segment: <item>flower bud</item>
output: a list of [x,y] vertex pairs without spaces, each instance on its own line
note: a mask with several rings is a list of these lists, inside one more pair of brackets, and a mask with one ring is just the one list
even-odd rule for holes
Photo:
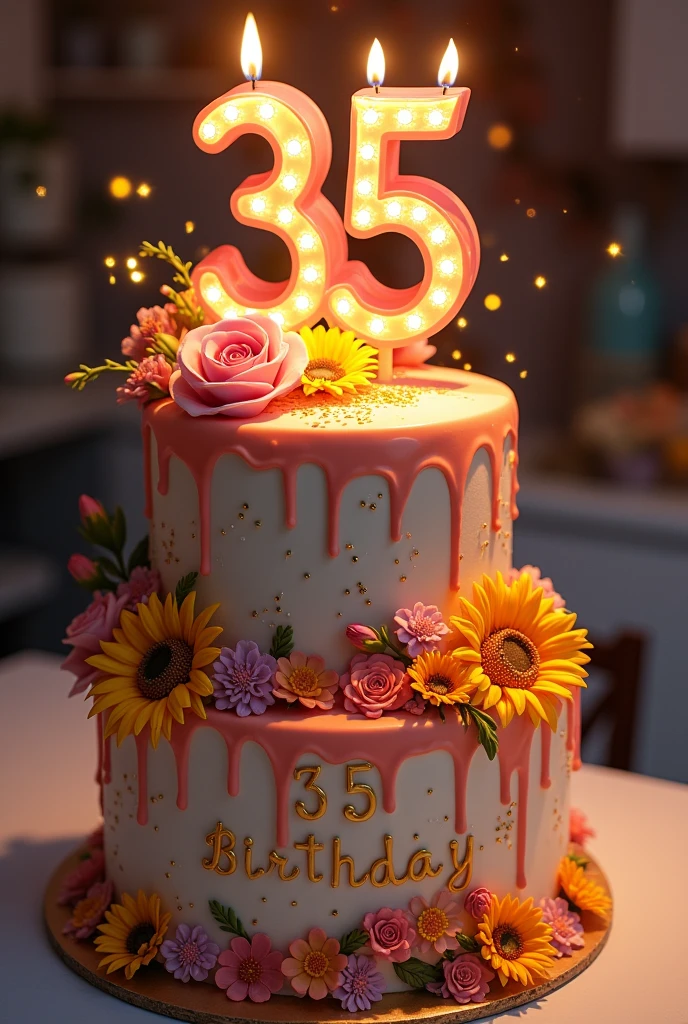
[[99,567],[93,560],[82,554],[76,553],[69,558],[67,567],[69,572],[76,581],[80,583],[87,583],[96,579],[99,575]]
[[108,519],[103,505],[99,501],[87,495],[84,494],[79,497],[79,511],[83,525],[87,525],[87,521],[91,519]]
[[349,641],[362,651],[375,652],[383,652],[387,646],[381,641],[376,630],[366,626],[358,624],[351,624],[346,627],[346,635]]

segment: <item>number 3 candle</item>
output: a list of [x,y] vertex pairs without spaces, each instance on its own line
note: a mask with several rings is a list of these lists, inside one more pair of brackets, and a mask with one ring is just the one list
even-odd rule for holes
[[404,290],[392,289],[379,282],[362,262],[349,262],[327,294],[329,315],[339,326],[356,332],[383,350],[430,336],[449,322],[465,300],[476,278],[479,260],[479,244],[476,226],[463,203],[447,188],[427,178],[399,175],[399,149],[402,140],[448,139],[460,130],[470,95],[468,88],[450,88],[458,72],[458,56],[452,40],[441,65],[438,88],[381,88],[384,76],[384,56],[376,39],[368,63],[369,88],[358,91],[352,98],[351,135],[345,218],[347,232],[362,238],[392,230],[408,236],[420,249],[424,262],[424,275],[419,285]]
[[211,319],[265,310],[279,323],[292,330],[317,320],[323,313],[325,291],[346,258],[346,236],[338,213],[320,191],[331,163],[331,139],[326,119],[316,104],[300,91],[282,83],[257,81],[261,73],[262,53],[254,19],[248,15],[242,48],[242,68],[249,83],[236,87],[205,107],[195,119],[193,135],[200,148],[209,153],[222,152],[242,134],[257,133],[266,139],[274,152],[273,170],[248,177],[233,194],[229,206],[238,221],[276,233],[285,241],[291,254],[292,268],[289,281],[278,283],[266,282],[252,273],[235,246],[220,246],[199,263],[192,278],[201,303]]

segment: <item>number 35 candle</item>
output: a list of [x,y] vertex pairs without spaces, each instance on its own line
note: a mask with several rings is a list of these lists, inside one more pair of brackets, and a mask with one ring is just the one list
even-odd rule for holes
[[[248,82],[227,92],[202,110],[194,122],[194,139],[205,152],[220,153],[245,132],[262,135],[273,149],[274,165],[270,172],[249,176],[231,197],[230,207],[237,220],[278,234],[289,247],[293,267],[288,281],[275,284],[253,275],[235,246],[220,246],[199,263],[192,276],[202,305],[212,318],[264,310],[285,328],[296,329],[324,317],[374,344],[380,351],[380,378],[391,377],[392,348],[432,335],[448,323],[466,299],[477,274],[480,253],[477,231],[467,208],[452,191],[430,179],[399,174],[399,144],[405,140],[449,139],[461,129],[470,93],[467,88],[452,88],[458,69],[458,57],[452,40],[441,64],[437,88],[384,88],[384,54],[376,39],[368,63],[369,86],[352,97],[351,138],[344,223],[320,190],[331,162],[331,138],[325,117],[314,102],[290,85],[260,81],[262,55],[255,23],[249,14],[242,47],[242,67]],[[403,290],[386,287],[359,261],[347,261],[345,224],[349,234],[363,238],[393,230],[407,236],[418,246],[425,263],[420,284]]]

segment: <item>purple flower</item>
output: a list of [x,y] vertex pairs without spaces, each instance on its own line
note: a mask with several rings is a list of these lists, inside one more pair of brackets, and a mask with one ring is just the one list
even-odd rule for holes
[[214,688],[215,706],[220,710],[235,710],[239,716],[244,717],[251,714],[263,714],[267,706],[276,703],[272,691],[273,677],[277,667],[276,661],[270,654],[262,654],[255,642],[242,640],[237,643],[235,651],[227,647],[222,648],[219,658],[214,665]]
[[401,608],[395,613],[394,620],[400,628],[395,631],[399,641],[407,646],[409,656],[414,658],[426,651],[436,650],[442,637],[450,632],[449,628],[443,621],[442,614],[435,605],[424,606],[421,602],[415,602],[413,609]]
[[205,981],[210,970],[215,966],[220,950],[219,946],[209,940],[208,936],[200,925],[193,927],[183,923],[178,926],[174,940],[168,939],[161,945],[161,953],[165,960],[165,967],[168,972],[173,973],[176,979],[186,983],[192,978],[196,981]]
[[562,898],[544,898],[539,902],[543,912],[542,921],[552,927],[553,933],[550,941],[557,951],[558,957],[570,956],[574,950],[584,947],[583,930],[578,914],[569,910],[567,901]]
[[492,901],[492,894],[490,890],[485,887],[478,887],[466,896],[464,906],[467,912],[477,921],[481,921],[485,913],[487,913]]
[[376,968],[374,960],[364,955],[357,956],[353,954],[348,957],[347,965],[342,972],[340,984],[332,993],[333,997],[341,1001],[342,1008],[350,1012],[356,1012],[360,1010],[370,1010],[372,1003],[380,1000],[386,988],[386,984],[382,975]]
[[489,989],[489,983],[495,978],[495,974],[483,963],[479,957],[473,954],[466,953],[458,956],[453,960],[443,960],[442,965],[445,980],[427,983],[426,989],[435,994],[441,995],[445,998],[451,997],[460,1004],[466,1004],[470,1002],[478,1003],[483,1001]]

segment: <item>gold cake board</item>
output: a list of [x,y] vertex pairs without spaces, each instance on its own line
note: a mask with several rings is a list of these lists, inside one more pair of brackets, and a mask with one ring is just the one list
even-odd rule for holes
[[[112,996],[149,1011],[194,1024],[246,1024],[251,1021],[278,1024],[327,1024],[344,1021],[360,1024],[385,1024],[395,1022],[414,1024],[431,1021],[437,1024],[473,1021],[506,1011],[543,997],[582,973],[598,956],[606,943],[611,925],[605,925],[594,915],[582,913],[582,922],[585,929],[585,948],[555,962],[549,978],[525,989],[511,980],[503,989],[496,979],[485,1001],[463,1006],[425,992],[408,992],[385,995],[370,1011],[352,1014],[338,1008],[338,1003],[330,999],[320,1002],[293,997],[273,996],[267,1003],[233,1002],[227,999],[224,992],[209,984],[180,983],[157,962],[139,971],[130,982],[126,980],[122,971],[107,975],[97,967],[99,956],[90,940],[79,942],[61,933],[70,915],[69,907],[58,906],[57,897],[62,880],[79,862],[80,849],[64,860],[51,877],[44,898],[44,918],[51,943],[66,965],[91,984]],[[606,878],[597,864],[592,860],[587,870],[593,878],[609,889]]]

